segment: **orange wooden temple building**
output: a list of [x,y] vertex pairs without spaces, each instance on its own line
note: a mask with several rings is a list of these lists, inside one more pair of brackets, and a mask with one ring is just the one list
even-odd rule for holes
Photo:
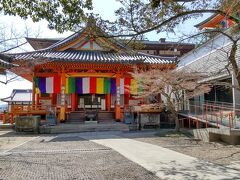
[[[216,14],[214,14],[205,20],[201,22],[200,23],[195,25],[195,27],[199,28],[200,30],[203,29],[216,29],[214,28],[226,29],[234,25],[235,23],[234,21],[228,18],[227,17],[220,14],[214,13]],[[239,19],[240,17],[240,12],[237,13],[233,15],[234,17]]]
[[152,67],[163,68],[175,67],[176,58],[172,57],[163,57],[141,53],[134,51],[115,39],[109,37],[93,23],[88,23],[86,27],[70,36],[55,43],[46,48],[37,50],[30,52],[11,54],[13,57],[13,63],[20,65],[12,69],[13,72],[28,80],[33,82],[32,100],[32,104],[38,106],[53,106],[57,108],[58,119],[61,121],[66,121],[66,114],[70,112],[83,111],[86,109],[98,109],[103,112],[112,112],[116,120],[122,120],[122,111],[124,107],[129,105],[129,101],[133,100],[133,97],[140,89],[137,82],[131,77],[131,73],[136,66],[140,68],[148,68]]

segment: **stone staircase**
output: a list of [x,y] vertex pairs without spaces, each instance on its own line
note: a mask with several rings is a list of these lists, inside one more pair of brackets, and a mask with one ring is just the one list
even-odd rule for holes
[[53,134],[62,133],[68,133],[96,131],[129,131],[129,126],[121,122],[116,122],[114,118],[114,112],[99,111],[98,114],[98,123],[85,123],[85,112],[83,111],[76,111],[74,112],[69,112],[66,122],[67,123],[60,123],[55,126],[40,126],[40,133],[44,133],[42,134],[49,133]]
[[107,112],[102,111],[98,112],[98,121],[101,122],[111,122],[115,119],[114,115],[116,114],[113,112]]
[[[84,111],[72,111],[74,112],[69,112],[68,117],[66,123],[84,123],[85,119],[85,115]],[[103,111],[99,111],[98,114],[98,120],[100,123],[103,122],[113,122],[114,120],[114,113],[113,111],[109,112]]]
[[72,133],[85,132],[89,132],[108,131],[129,131],[129,126],[121,122],[108,122],[106,123],[88,124],[81,123],[83,124],[77,123],[76,124],[70,123],[61,123],[55,126],[41,126],[40,129],[40,133],[45,134],[51,134],[68,133]]
[[66,123],[84,123],[85,119],[85,115],[84,111],[72,111],[74,112],[69,112]]

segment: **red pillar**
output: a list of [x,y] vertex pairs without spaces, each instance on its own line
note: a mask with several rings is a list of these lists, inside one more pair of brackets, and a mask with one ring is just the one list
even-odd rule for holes
[[54,93],[52,95],[52,104],[54,107],[57,103],[57,95],[58,94]]
[[106,102],[106,110],[109,111],[111,110],[111,95],[110,94],[106,94],[105,96]]
[[77,102],[76,104],[77,101],[77,98],[76,93],[72,93],[71,96],[71,110],[73,111],[77,110],[76,109]]
[[35,101],[36,105],[36,106],[38,110],[40,104],[39,101],[40,94],[38,93],[36,96],[36,103]]
[[76,101],[75,102],[75,112],[78,108],[78,104],[79,102],[78,98],[78,94],[76,92],[75,97]]
[[[35,109],[35,93],[36,95],[35,83],[33,79],[32,82],[32,109]],[[33,73],[33,77],[34,79],[34,75]]]
[[129,102],[130,94],[125,94],[124,97],[124,105],[128,106],[129,104]]

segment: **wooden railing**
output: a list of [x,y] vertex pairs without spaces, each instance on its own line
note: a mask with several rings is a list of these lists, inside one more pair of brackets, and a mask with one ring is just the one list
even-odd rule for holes
[[28,115],[28,116],[35,115],[45,115],[51,110],[57,111],[56,110],[56,106],[52,106],[34,105],[11,105],[11,111],[4,114],[3,113],[2,121],[3,123],[7,123],[8,122],[12,124],[14,123],[14,118],[15,116]]

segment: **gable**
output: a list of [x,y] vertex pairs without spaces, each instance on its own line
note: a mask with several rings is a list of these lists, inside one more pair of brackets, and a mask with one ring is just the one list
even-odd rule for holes
[[96,42],[96,40],[93,40],[87,39],[83,41],[82,41],[71,47],[70,48],[74,50],[101,50],[103,51],[108,49],[106,48],[104,49],[103,47]]
[[117,43],[110,38],[105,37],[105,35],[94,31],[87,31],[87,29],[83,30],[85,31],[79,32],[78,32],[69,37],[58,42],[49,47],[51,49],[58,50],[56,51],[75,50],[90,50],[103,51],[107,51],[122,52],[126,50],[126,49],[123,44],[122,46]]

